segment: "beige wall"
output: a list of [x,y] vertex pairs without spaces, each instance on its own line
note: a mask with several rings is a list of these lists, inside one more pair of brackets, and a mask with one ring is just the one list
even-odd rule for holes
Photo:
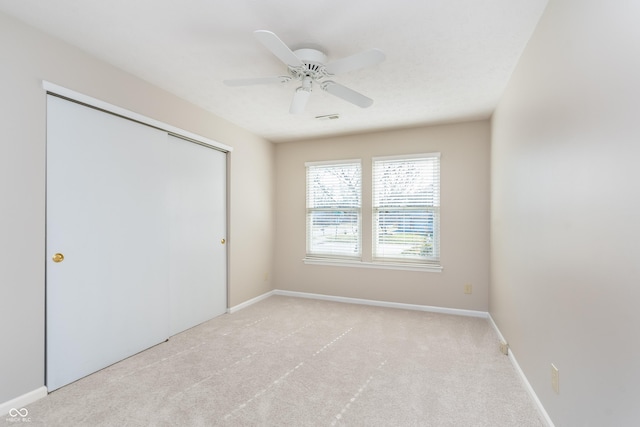
[[272,144],[157,88],[93,58],[70,46],[55,40],[0,13],[0,183],[0,306],[0,404],[42,386],[44,382],[44,301],[45,293],[44,270],[45,218],[45,138],[46,101],[41,83],[43,79],[130,110],[221,142],[234,148],[231,158],[230,177],[230,301],[232,306],[272,289],[270,280],[264,281],[264,273],[271,269],[274,220],[274,149]]
[[[490,312],[508,341],[526,375],[556,426],[628,426],[640,424],[640,311],[638,307],[640,299],[640,166],[640,54],[639,2],[625,1],[551,0],[513,76],[492,121],[492,222]],[[552,392],[550,377],[551,362],[560,369],[560,395]]]
[[[280,144],[276,145],[276,221],[277,241],[275,267],[275,285],[278,289],[394,302],[488,311],[489,219],[489,150],[490,128],[488,120],[468,123],[375,133]],[[307,265],[302,262],[305,255],[305,161],[316,161],[361,158],[363,163],[363,255],[367,256],[366,248],[370,248],[371,221],[366,212],[371,212],[371,156],[378,156],[441,151],[441,259],[444,269],[441,273]],[[464,295],[463,290],[464,283],[472,283],[474,291],[472,295]]]

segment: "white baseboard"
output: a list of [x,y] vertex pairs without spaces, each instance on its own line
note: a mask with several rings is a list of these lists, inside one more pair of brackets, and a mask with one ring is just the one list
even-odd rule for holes
[[268,292],[263,294],[237,305],[229,308],[228,311],[229,314],[232,314],[238,311],[256,303],[269,297],[274,294],[275,291],[270,291]]
[[[508,356],[511,362],[522,381],[527,391],[531,397],[540,414],[549,427],[556,427],[546,411],[538,397],[518,363],[512,350],[509,347]],[[497,326],[490,314],[489,313],[488,319],[502,342],[508,343]]]
[[487,312],[471,310],[447,308],[440,307],[401,303],[336,296],[303,292],[280,290],[277,289],[263,294],[232,307],[228,309],[228,313],[232,314],[269,297],[273,295],[323,300],[336,302],[356,304],[420,311],[448,314],[472,317],[487,318],[489,317]]
[[401,303],[355,298],[334,296],[328,295],[282,290],[274,290],[272,294],[277,295],[302,298],[316,299],[337,302],[356,304],[376,306],[391,308],[431,312],[464,316],[487,318],[489,313],[481,311],[458,309]]
[[30,404],[46,396],[48,392],[46,387],[42,385],[42,387],[17,397],[9,401],[0,404],[0,416],[8,415],[12,408],[13,409],[21,409]]

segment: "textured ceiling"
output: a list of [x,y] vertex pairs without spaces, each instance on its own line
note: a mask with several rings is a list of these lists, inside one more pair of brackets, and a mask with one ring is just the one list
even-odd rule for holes
[[[45,0],[0,0],[0,10],[82,49],[110,63],[183,98],[254,133],[276,142],[339,134],[484,118],[491,115],[524,48],[548,0],[323,0],[311,2],[284,0]],[[298,82],[263,86],[228,87],[221,82],[226,79],[287,75],[287,67],[254,38],[253,31],[260,29],[274,31],[290,48],[321,47],[331,61],[371,48],[382,49],[387,59],[378,65],[336,76],[332,79],[375,100],[370,108],[361,109],[315,87],[304,114],[292,115],[287,111]],[[339,113],[338,120],[317,120],[315,116]]]

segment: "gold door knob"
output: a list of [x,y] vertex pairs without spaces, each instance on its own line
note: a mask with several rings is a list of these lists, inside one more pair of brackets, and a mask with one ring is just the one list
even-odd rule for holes
[[64,255],[61,253],[55,253],[52,258],[54,262],[59,263],[63,261],[64,259]]
[[221,238],[221,244],[225,244],[226,242],[227,241],[223,238],[222,240]]

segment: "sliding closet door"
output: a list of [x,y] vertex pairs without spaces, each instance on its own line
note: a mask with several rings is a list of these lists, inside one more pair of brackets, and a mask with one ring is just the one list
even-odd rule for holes
[[171,168],[168,191],[170,223],[170,330],[172,335],[182,331],[226,312],[227,304],[226,263],[226,154],[221,152],[174,137],[169,136],[169,151]]
[[48,95],[47,114],[47,325],[47,388],[53,390],[160,342],[169,337],[168,302],[168,217],[166,213],[166,179],[168,172],[168,146],[164,132]]

